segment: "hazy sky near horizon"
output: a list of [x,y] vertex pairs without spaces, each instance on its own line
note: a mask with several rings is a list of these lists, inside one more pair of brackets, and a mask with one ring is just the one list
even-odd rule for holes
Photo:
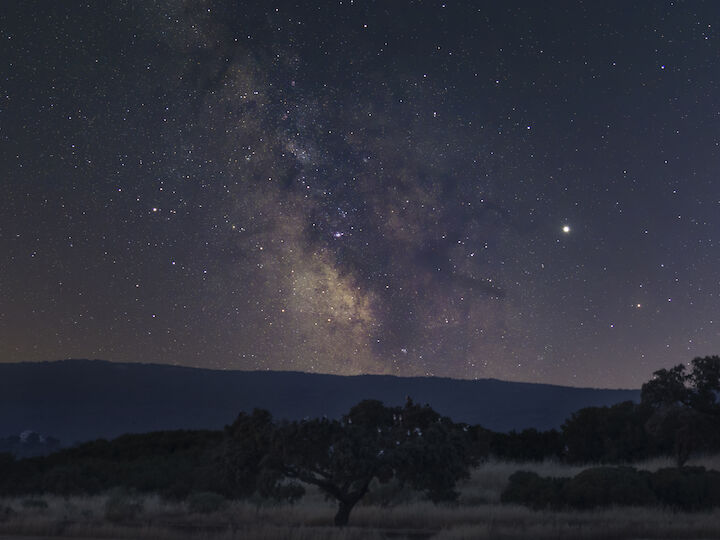
[[342,374],[379,373],[501,379],[601,387],[637,387],[657,369],[720,351],[720,6],[714,1],[563,2],[339,1],[335,2],[140,0],[111,2],[10,2],[0,13],[2,73],[0,99],[0,362],[39,361],[74,357],[232,369],[298,370]]

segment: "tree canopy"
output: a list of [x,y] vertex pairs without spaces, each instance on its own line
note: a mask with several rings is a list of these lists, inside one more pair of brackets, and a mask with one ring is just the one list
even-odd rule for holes
[[[334,524],[341,526],[346,525],[353,508],[367,493],[374,478],[383,484],[394,478],[404,485],[426,493],[432,501],[453,500],[459,494],[454,490],[457,480],[468,476],[470,467],[477,462],[472,453],[467,426],[456,424],[427,407],[418,406],[409,399],[403,407],[387,407],[377,400],[366,400],[353,407],[341,420],[317,419],[272,424],[267,413],[255,412],[252,416],[241,415],[229,429],[235,450],[229,453],[231,467],[238,471],[255,471],[265,479],[265,493],[286,493],[294,484],[287,484],[287,479],[314,485],[339,502]],[[273,433],[260,441],[256,434],[245,438],[241,434],[256,431],[251,425],[263,418],[262,433]]]
[[691,452],[699,448],[713,448],[718,446],[718,427],[720,427],[720,356],[708,356],[692,359],[689,371],[685,364],[679,364],[670,369],[662,369],[655,372],[653,378],[641,387],[641,404],[652,412],[645,429],[669,452],[670,440],[678,465],[684,464]]

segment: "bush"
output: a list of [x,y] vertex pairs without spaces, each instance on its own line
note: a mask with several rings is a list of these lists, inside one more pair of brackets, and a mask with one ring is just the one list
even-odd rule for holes
[[683,510],[701,510],[720,506],[720,472],[712,470],[706,471],[704,467],[683,467],[679,468],[667,468],[656,471],[651,478],[651,485],[659,500],[665,504]]
[[3,522],[12,518],[16,516],[18,514],[17,513],[12,507],[8,506],[2,506],[4,507],[0,507],[0,522]]
[[599,467],[584,470],[572,479],[554,478],[544,478],[533,472],[519,471],[510,476],[508,484],[501,496],[502,503],[517,503],[537,509],[547,507],[566,507],[585,509],[607,506],[646,506],[660,503],[685,511],[706,510],[720,506],[720,472],[713,470],[708,471],[703,467],[689,467],[660,469],[654,473],[639,471],[630,467]]
[[189,511],[194,513],[207,514],[215,512],[223,509],[227,506],[228,502],[222,495],[212,492],[196,492],[189,495],[187,499],[187,503]]
[[596,507],[617,505],[622,506],[640,506],[656,504],[657,499],[651,489],[649,480],[650,474],[630,467],[599,467],[584,470],[565,484],[562,493],[563,502],[573,508],[587,509]]
[[501,503],[512,503],[525,505],[537,509],[544,508],[549,506],[556,507],[561,505],[561,495],[564,484],[569,480],[562,478],[546,478],[540,477],[537,473],[525,471],[518,471],[509,476],[509,483],[501,495]]
[[139,516],[143,511],[143,505],[142,501],[137,495],[122,488],[116,488],[109,492],[105,505],[105,517],[108,521],[115,522],[121,522],[133,520]]
[[27,499],[23,500],[21,504],[23,508],[32,509],[48,509],[48,504],[46,500],[40,499]]
[[48,470],[41,476],[42,480],[42,492],[58,494],[67,496],[76,493],[97,493],[101,490],[101,486],[97,480],[97,476],[84,469],[83,465],[78,463],[74,464],[70,463],[53,467]]

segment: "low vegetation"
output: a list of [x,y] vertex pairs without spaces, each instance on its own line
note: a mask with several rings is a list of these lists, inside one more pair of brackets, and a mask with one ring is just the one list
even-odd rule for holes
[[537,509],[544,508],[591,509],[599,507],[624,506],[653,506],[662,505],[675,510],[696,511],[720,507],[720,472],[699,467],[663,468],[652,473],[631,467],[606,467],[591,467],[571,478],[541,477],[537,473],[521,470],[510,476],[508,484],[501,497],[502,502],[521,504]]
[[[336,539],[340,540],[398,538],[471,539],[478,538],[597,539],[670,538],[720,538],[720,509],[696,512],[669,511],[662,505],[638,507],[600,507],[590,510],[534,509],[516,504],[501,504],[500,500],[511,475],[519,469],[527,469],[541,477],[570,478],[577,476],[578,467],[553,461],[520,463],[489,460],[473,470],[470,478],[458,484],[459,497],[454,504],[434,504],[418,492],[409,490],[398,503],[387,504],[369,499],[358,504],[353,513],[352,525],[341,529],[331,526],[336,508],[320,491],[311,487],[300,501],[293,503],[265,499],[227,500],[214,510],[191,508],[191,500],[170,500],[150,494],[125,493],[128,504],[141,503],[142,510],[119,521],[106,520],[107,500],[118,497],[118,492],[88,496],[36,496],[31,499],[14,497],[0,499],[0,508],[11,508],[10,516],[0,517],[0,535],[61,536],[76,538],[211,539]],[[674,460],[665,458],[633,464],[636,469],[651,472],[671,468]],[[720,456],[691,458],[692,467],[720,468]]]
[[[264,410],[241,415],[223,431],[175,431],[123,436],[113,441],[98,440],[41,457],[17,459],[7,453],[0,456],[0,533],[97,537],[170,538],[175,536],[213,538],[359,538],[397,536],[424,538],[541,537],[564,538],[701,537],[720,536],[720,467],[717,459],[698,462],[698,456],[720,453],[720,356],[694,359],[688,372],[685,366],[660,371],[643,387],[641,402],[581,409],[564,423],[561,430],[493,433],[478,426],[459,424],[409,400],[403,407],[388,407],[374,400],[362,401],[340,419],[309,419],[294,422],[276,421]],[[343,528],[331,533],[331,523]]]

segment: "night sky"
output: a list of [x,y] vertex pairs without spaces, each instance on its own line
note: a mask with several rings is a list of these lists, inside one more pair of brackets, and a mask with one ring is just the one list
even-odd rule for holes
[[377,373],[500,379],[602,387],[637,387],[658,369],[720,351],[720,9],[716,1],[490,2],[344,0],[320,2],[141,0],[106,2],[7,2],[0,13],[0,362],[86,358],[248,370],[295,370],[341,374]]

